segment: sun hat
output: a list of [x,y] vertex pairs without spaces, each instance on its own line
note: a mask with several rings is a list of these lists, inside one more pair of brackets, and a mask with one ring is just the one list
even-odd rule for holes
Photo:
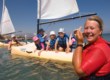
[[15,34],[13,34],[12,33],[11,38],[14,38],[15,36]]
[[33,37],[33,41],[35,41],[39,40],[39,38],[35,36]]
[[64,28],[60,28],[58,32],[60,33],[64,33]]
[[50,35],[56,35],[55,31],[50,31]]

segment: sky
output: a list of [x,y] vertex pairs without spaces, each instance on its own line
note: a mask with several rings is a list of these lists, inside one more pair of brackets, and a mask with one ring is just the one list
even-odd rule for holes
[[[24,33],[35,33],[37,29],[37,0],[6,0],[5,2],[9,12],[11,18],[13,23],[16,30],[17,31],[22,31]],[[109,10],[110,6],[110,0],[77,0],[77,1],[79,8],[80,11],[78,15],[86,14],[90,13],[94,13],[94,12],[98,14],[98,16],[99,16],[103,19],[104,23],[104,33],[110,33],[110,8]],[[84,23],[86,18],[82,18],[78,19],[67,21],[55,23],[43,25],[39,27],[42,28],[48,33],[50,32],[48,31],[55,30],[57,32],[59,28],[63,27],[64,29],[65,27],[65,32],[70,33],[75,29],[79,27],[80,26],[84,26]],[[0,18],[1,20],[2,6],[2,0],[0,0]],[[70,15],[72,16],[68,16],[68,17],[72,17],[77,15]],[[66,16],[65,18],[67,18]]]

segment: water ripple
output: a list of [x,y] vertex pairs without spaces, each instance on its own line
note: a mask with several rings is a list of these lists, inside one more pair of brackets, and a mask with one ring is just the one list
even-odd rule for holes
[[16,56],[11,56],[9,52],[5,49],[1,49],[0,47],[0,80],[77,80],[78,78],[75,74],[73,70],[73,68],[71,64],[72,63],[59,63],[55,61],[47,60],[32,58],[27,58]]

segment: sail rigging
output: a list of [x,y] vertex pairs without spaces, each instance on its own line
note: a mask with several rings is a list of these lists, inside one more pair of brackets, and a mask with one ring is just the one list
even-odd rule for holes
[[40,19],[54,19],[63,17],[67,16],[71,14],[74,14],[79,12],[79,10],[76,0],[37,0],[38,2],[38,11],[37,18]]
[[0,30],[1,28],[0,33],[2,35],[13,33],[15,32],[15,29],[11,19],[7,8],[5,4],[5,1],[3,0],[3,7],[2,14],[1,23],[0,28],[1,26]]

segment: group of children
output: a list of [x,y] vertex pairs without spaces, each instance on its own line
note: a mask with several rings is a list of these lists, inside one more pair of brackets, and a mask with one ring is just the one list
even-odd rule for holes
[[58,52],[59,51],[63,51],[67,52],[67,53],[71,51],[75,48],[77,44],[76,45],[77,42],[75,41],[77,41],[75,37],[74,37],[71,33],[69,37],[66,33],[65,33],[63,28],[60,28],[58,32],[58,37],[55,32],[56,31],[50,31],[49,37],[50,37],[49,41],[47,38],[47,35],[46,35],[44,30],[42,29],[40,29],[38,34],[36,35],[38,36],[34,36],[33,39],[34,42],[36,46],[36,50],[44,50],[48,51],[46,50]]

